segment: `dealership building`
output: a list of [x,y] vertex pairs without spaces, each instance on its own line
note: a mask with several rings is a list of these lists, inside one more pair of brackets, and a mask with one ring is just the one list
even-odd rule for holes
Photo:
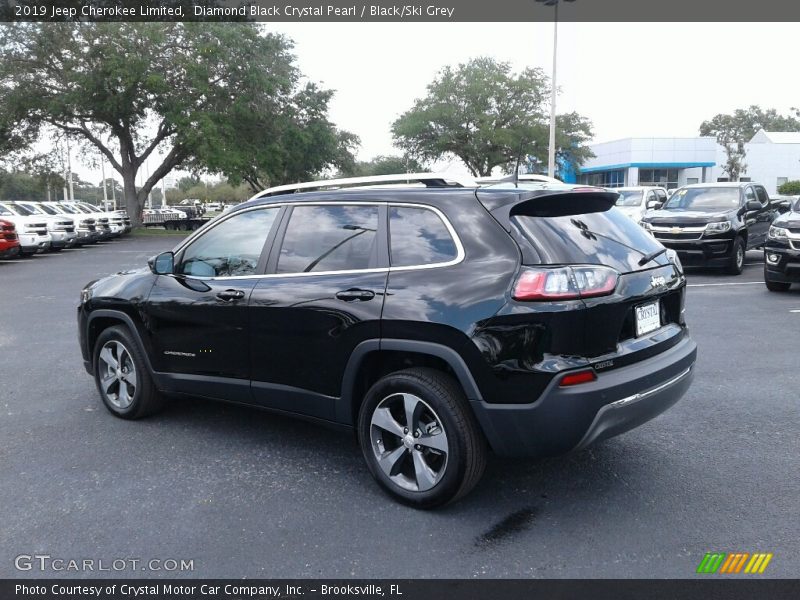
[[[595,157],[590,159],[570,178],[580,183],[605,187],[614,187],[644,185],[658,185],[670,189],[694,183],[728,181],[723,169],[726,159],[725,152],[713,137],[692,137],[688,138],[630,138],[590,145]],[[771,195],[776,195],[778,186],[789,180],[800,180],[800,132],[771,132],[760,130],[746,145],[746,167],[740,177],[740,181],[751,181],[763,184]]]

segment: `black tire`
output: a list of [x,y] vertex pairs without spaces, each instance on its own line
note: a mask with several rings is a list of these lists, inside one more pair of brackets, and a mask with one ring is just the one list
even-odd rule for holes
[[[157,390],[139,346],[125,326],[115,326],[106,329],[98,336],[93,353],[95,381],[104,404],[111,413],[118,417],[126,419],[137,419],[156,413],[163,407],[165,397]],[[114,345],[121,345],[125,352],[122,356],[119,352],[111,358],[119,359],[122,357],[120,369],[128,368],[132,365],[134,369],[135,384],[132,395],[128,393],[132,386],[119,381],[113,382],[106,392],[102,380],[112,371],[105,359],[100,356],[107,344],[110,349]],[[125,391],[115,393],[114,389],[119,390],[125,384]],[[124,394],[125,400],[130,399],[129,404],[122,400]]]
[[764,272],[764,276],[765,284],[768,290],[774,292],[785,292],[789,290],[792,284],[784,282],[770,281],[767,269],[765,266]]
[[[406,504],[423,509],[434,508],[456,500],[468,493],[479,481],[485,468],[487,451],[486,442],[464,394],[457,382],[447,374],[428,368],[413,368],[389,374],[374,384],[367,393],[359,412],[358,425],[359,442],[367,465],[374,478],[392,497]],[[420,426],[423,418],[435,417],[426,424],[426,430],[421,438],[411,440],[412,431],[405,436],[410,445],[404,446],[401,435],[387,434],[388,430],[372,425],[378,408],[387,408],[399,398],[401,403],[405,401],[401,393],[421,401]],[[416,485],[403,471],[410,472],[416,471],[415,462],[424,457],[424,465],[434,471],[437,463],[439,467],[435,482],[429,489],[419,490],[401,486],[398,481],[411,485]],[[402,471],[391,476],[380,466],[378,455],[382,449],[384,457],[399,451],[403,457],[394,462],[403,465]],[[445,434],[446,454],[415,443],[441,434]],[[400,413],[395,424],[401,427],[408,424],[404,414]],[[401,442],[391,449],[387,447],[386,437]],[[417,487],[421,487],[417,476],[413,475]]]
[[726,270],[729,274],[736,275],[740,275],[743,271],[746,249],[743,237],[737,237],[733,243],[730,259]]

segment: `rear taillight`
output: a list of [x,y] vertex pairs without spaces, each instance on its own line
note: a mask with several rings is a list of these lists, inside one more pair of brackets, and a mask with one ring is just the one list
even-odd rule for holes
[[616,270],[604,266],[574,265],[575,266],[544,268],[524,268],[516,281],[512,295],[515,300],[531,301],[564,300],[610,295],[615,290],[619,276]]

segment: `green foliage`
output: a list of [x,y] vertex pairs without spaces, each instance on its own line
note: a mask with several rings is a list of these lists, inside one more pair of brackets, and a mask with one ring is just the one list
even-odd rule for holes
[[385,175],[412,172],[423,172],[426,170],[425,166],[416,159],[406,156],[389,156],[379,155],[368,161],[359,161],[355,163],[350,170],[340,170],[336,177],[355,177]]
[[179,204],[183,199],[198,199],[205,203],[211,202],[230,203],[239,203],[249,199],[252,195],[252,191],[248,185],[242,184],[235,186],[228,182],[219,182],[207,185],[198,180],[197,184],[186,189],[181,189],[180,184],[178,188],[167,189],[167,203],[171,205]]
[[[483,57],[452,67],[445,67],[428,87],[426,97],[416,100],[415,105],[393,123],[392,130],[396,145],[412,156],[424,161],[436,160],[450,154],[459,157],[475,176],[487,176],[497,166],[508,168],[527,155],[546,163],[549,129],[549,116],[546,103],[550,93],[549,80],[540,69],[529,68],[516,75],[512,73],[510,64]],[[558,116],[558,124],[563,127],[557,139],[557,152],[581,164],[592,153],[583,145],[591,136],[591,123],[576,113]]]
[[740,176],[746,169],[746,152],[745,145],[759,130],[764,129],[770,131],[800,131],[800,120],[791,116],[782,116],[774,109],[764,110],[755,104],[745,109],[737,109],[731,114],[718,114],[711,119],[700,124],[700,135],[716,137],[718,143],[726,150],[726,163],[722,168],[731,181],[738,181]]
[[[248,182],[254,188],[306,178],[308,174],[349,161],[358,138],[335,128],[326,115],[332,93],[310,84],[301,87],[289,40],[280,35],[265,33],[253,23],[17,23],[4,26],[0,46],[0,154],[22,152],[51,131],[97,148],[122,176],[129,212],[135,220],[149,191],[169,172],[178,167],[224,173],[229,179]],[[136,186],[136,175],[145,160],[158,154],[165,156],[141,187]]]
[[800,195],[800,181],[794,180],[796,181],[788,181],[780,186],[779,186],[777,190],[778,194],[783,195]]

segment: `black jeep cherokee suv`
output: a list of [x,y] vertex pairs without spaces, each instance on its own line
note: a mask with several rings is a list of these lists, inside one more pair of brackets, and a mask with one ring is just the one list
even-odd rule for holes
[[257,197],[220,217],[169,251],[151,259],[149,269],[113,275],[85,286],[78,311],[80,342],[86,370],[93,375],[105,405],[115,415],[133,420],[158,410],[165,395],[177,394],[226,400],[355,429],[366,463],[377,481],[394,496],[417,507],[433,507],[465,495],[481,477],[488,448],[501,455],[542,456],[565,453],[638,426],[674,404],[690,386],[697,351],[684,322],[685,281],[678,259],[614,206],[617,194],[594,188],[501,185],[475,189],[429,183],[427,188],[342,189]]
[[688,185],[676,190],[660,209],[646,214],[641,224],[666,247],[676,250],[684,264],[724,267],[729,273],[739,275],[743,269],[746,250],[763,246],[771,222],[778,214],[777,208],[772,205],[765,188],[761,184],[743,183],[710,183]]

